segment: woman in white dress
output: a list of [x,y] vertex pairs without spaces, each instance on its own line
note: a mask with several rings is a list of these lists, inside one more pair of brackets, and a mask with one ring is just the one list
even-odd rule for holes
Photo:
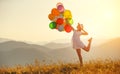
[[72,30],[73,28],[73,34],[72,38],[73,48],[76,49],[77,54],[79,58],[80,63],[81,67],[83,64],[81,52],[81,49],[83,49],[88,52],[90,49],[91,44],[92,40],[92,38],[88,39],[88,43],[89,42],[87,46],[85,45],[84,44],[80,39],[80,36],[83,35],[88,35],[88,33],[83,29],[83,25],[78,23],[77,28],[77,29],[76,31],[73,27]]

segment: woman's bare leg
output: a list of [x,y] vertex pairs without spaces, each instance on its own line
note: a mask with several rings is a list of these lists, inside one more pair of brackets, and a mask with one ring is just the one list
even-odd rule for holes
[[77,54],[79,58],[80,64],[81,67],[83,64],[81,52],[81,49],[76,49]]
[[88,39],[89,42],[86,48],[86,45],[83,49],[88,52],[89,51],[91,46],[92,38]]

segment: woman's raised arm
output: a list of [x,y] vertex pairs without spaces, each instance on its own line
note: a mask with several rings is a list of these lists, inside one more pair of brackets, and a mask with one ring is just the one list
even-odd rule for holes
[[84,29],[82,29],[83,33],[82,31],[82,35],[88,35],[88,31],[87,33]]

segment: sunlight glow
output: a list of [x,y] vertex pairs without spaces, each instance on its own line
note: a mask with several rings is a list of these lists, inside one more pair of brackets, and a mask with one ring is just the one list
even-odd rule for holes
[[106,11],[104,15],[105,19],[108,19],[109,20],[113,18],[113,13],[111,11],[107,11],[107,13]]

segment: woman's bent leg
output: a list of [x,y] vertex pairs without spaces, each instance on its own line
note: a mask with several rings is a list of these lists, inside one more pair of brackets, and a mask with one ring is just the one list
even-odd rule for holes
[[90,42],[88,44],[86,48],[86,45],[83,49],[88,52],[89,51],[91,46],[92,39],[91,37],[88,41]]

